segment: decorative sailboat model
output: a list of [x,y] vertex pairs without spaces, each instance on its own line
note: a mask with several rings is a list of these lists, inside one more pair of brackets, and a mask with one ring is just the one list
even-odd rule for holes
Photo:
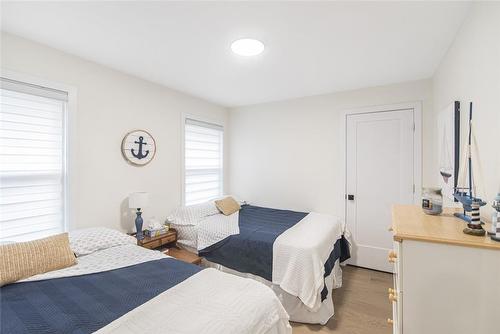
[[485,236],[485,230],[481,227],[480,212],[480,208],[488,203],[477,197],[478,189],[473,174],[473,168],[478,175],[481,171],[477,142],[474,134],[472,122],[472,101],[470,105],[469,123],[468,142],[464,145],[463,156],[458,176],[458,183],[453,195],[463,206],[464,213],[456,213],[455,215],[468,223],[466,228],[462,231],[466,234],[481,236]]

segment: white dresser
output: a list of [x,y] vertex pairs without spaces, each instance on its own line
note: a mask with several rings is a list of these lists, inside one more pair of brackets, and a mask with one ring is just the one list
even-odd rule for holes
[[393,334],[500,334],[500,243],[493,241],[488,237],[476,237],[461,233],[466,223],[452,216],[451,210],[440,216],[430,216],[423,213],[420,207],[414,206],[399,205],[392,208],[392,230],[394,240],[394,250],[389,253],[389,261],[395,265],[394,286],[389,289],[389,298],[393,305],[393,318],[388,320],[393,326]]

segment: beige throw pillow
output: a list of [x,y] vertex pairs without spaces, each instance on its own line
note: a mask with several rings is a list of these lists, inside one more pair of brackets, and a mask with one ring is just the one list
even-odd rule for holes
[[220,212],[227,216],[232,214],[240,210],[241,208],[240,204],[235,200],[231,197],[227,197],[223,199],[215,201],[215,204],[217,208],[218,208]]
[[18,280],[30,277],[34,275],[64,268],[74,265],[77,262],[75,256],[71,250],[69,244],[68,233],[61,234],[33,241],[8,244],[0,246],[0,286],[12,283]]

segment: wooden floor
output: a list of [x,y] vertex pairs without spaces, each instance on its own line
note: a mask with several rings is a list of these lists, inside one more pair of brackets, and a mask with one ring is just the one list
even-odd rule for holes
[[391,274],[374,271],[356,267],[348,266],[343,268],[343,286],[339,289],[334,290],[333,298],[335,310],[335,314],[325,326],[317,325],[308,325],[296,323],[292,323],[293,330],[293,334],[298,334],[315,333],[322,334],[326,333],[345,334],[391,334],[391,328],[387,323],[387,319],[392,317],[392,307],[388,299],[388,295],[387,291],[393,284]]

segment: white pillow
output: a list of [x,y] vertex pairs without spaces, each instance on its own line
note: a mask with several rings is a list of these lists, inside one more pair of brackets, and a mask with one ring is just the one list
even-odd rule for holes
[[119,231],[102,227],[96,227],[94,228],[89,228],[76,230],[69,233],[69,237],[70,247],[77,257],[90,254],[96,251],[127,244],[137,244],[136,238],[135,238]]
[[202,218],[212,215],[219,214],[219,211],[213,201],[203,203],[184,207],[180,207],[174,210],[174,212],[166,219],[171,222],[178,225],[189,225],[196,226]]

